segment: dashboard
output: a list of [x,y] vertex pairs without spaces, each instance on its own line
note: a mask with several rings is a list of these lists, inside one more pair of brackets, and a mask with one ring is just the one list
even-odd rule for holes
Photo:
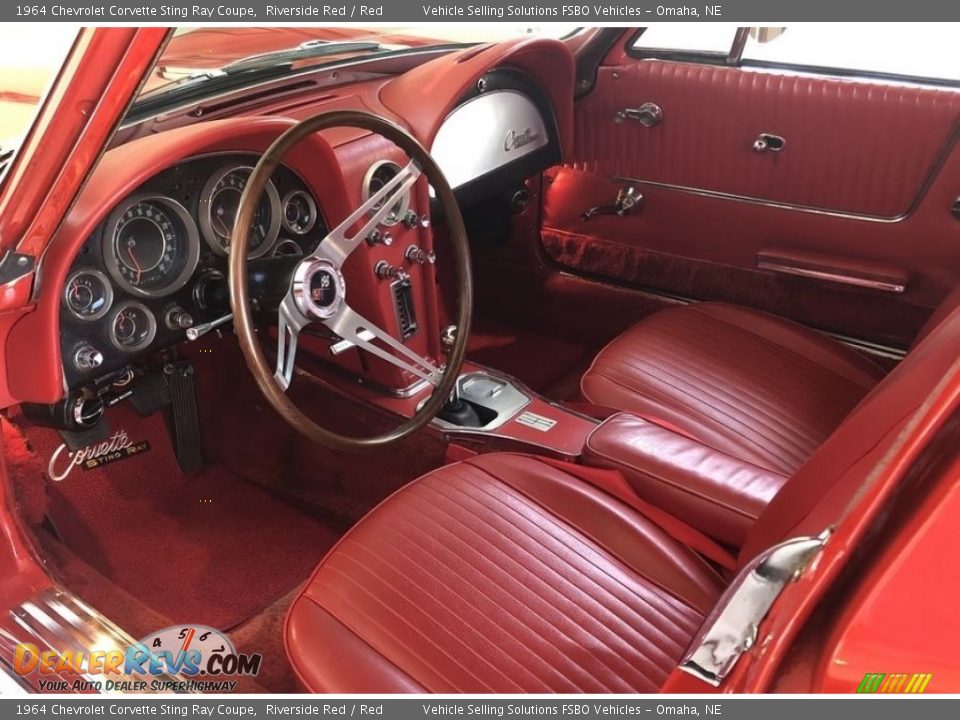
[[[65,378],[69,387],[124,367],[141,354],[185,340],[188,328],[220,318],[226,312],[225,278],[231,233],[242,192],[258,156],[230,153],[189,159],[157,174],[123,199],[85,241],[71,266],[62,295],[60,325]],[[275,170],[258,205],[251,230],[249,258],[303,256],[313,251],[328,231],[319,202],[302,179],[282,164]]]
[[[43,256],[40,285],[33,308],[13,321],[7,339],[6,370],[9,393],[20,402],[49,406],[109,387],[120,374],[151,364],[160,351],[182,344],[190,330],[220,320],[229,312],[226,278],[232,218],[251,169],[280,134],[297,122],[327,110],[364,110],[402,125],[430,150],[450,180],[461,206],[512,196],[526,179],[559,162],[572,145],[574,65],[569,48],[554,40],[526,39],[456,51],[403,69],[400,73],[322,71],[243,89],[122,127],[101,158]],[[334,227],[407,162],[405,155],[385,139],[351,128],[335,128],[304,139],[276,168],[259,206],[252,230],[251,264],[310,253]],[[440,329],[447,320],[442,288],[445,233],[442,217],[432,217],[430,189],[423,180],[395,202],[389,221],[355,251],[343,268],[352,307],[419,354],[443,363]],[[415,385],[415,377],[356,348],[340,351],[337,337],[301,334],[301,350],[369,386],[400,394]],[[263,340],[273,346],[268,327]],[[502,212],[514,212],[504,200]]]

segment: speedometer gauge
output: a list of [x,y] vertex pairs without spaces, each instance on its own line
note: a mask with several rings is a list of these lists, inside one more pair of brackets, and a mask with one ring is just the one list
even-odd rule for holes
[[[224,257],[228,254],[241,197],[253,168],[248,166],[231,165],[220,169],[208,179],[202,191],[200,201],[200,226],[206,242],[218,254]],[[273,182],[268,180],[255,210],[250,230],[248,254],[249,259],[259,257],[268,252],[275,242],[279,233],[282,213],[279,195]]]
[[196,266],[199,255],[199,240],[196,225],[184,207],[170,198],[161,196],[137,195],[128,199],[113,212],[108,220],[103,238],[103,257],[111,277],[126,290],[137,295],[155,297],[167,295],[182,287],[188,281]]

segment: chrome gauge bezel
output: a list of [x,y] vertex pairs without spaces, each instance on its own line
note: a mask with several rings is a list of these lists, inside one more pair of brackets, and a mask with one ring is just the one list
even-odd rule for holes
[[[283,228],[296,235],[304,235],[308,233],[315,227],[318,217],[318,209],[317,204],[313,197],[307,191],[300,189],[296,189],[286,194],[281,202],[282,222]],[[293,224],[288,221],[286,211],[287,207],[294,197],[301,197],[307,201],[310,219],[305,228],[301,229],[297,229]]]
[[[227,257],[230,253],[221,245],[218,234],[214,230],[211,216],[213,195],[217,186],[227,176],[237,171],[245,171],[248,175],[254,171],[252,166],[240,163],[232,163],[221,167],[208,178],[201,191],[199,206],[199,218],[201,234],[212,251],[220,257]],[[248,252],[247,257],[253,259],[261,257],[271,251],[279,236],[283,208],[281,204],[279,194],[272,180],[268,178],[264,191],[269,199],[271,214],[270,223],[264,242],[255,250]]]
[[[117,305],[110,314],[107,332],[111,343],[116,349],[126,353],[138,352],[145,349],[151,345],[156,336],[157,330],[157,320],[152,311],[145,305],[137,301],[126,301]],[[147,337],[135,346],[124,345],[117,339],[115,331],[115,323],[118,316],[123,310],[131,307],[142,311],[148,319],[149,325],[149,331]]]
[[[194,219],[182,204],[167,196],[153,193],[140,193],[128,197],[112,211],[107,221],[101,243],[101,251],[104,264],[110,276],[121,288],[135,296],[150,298],[164,297],[173,293],[185,286],[192,276],[199,262],[199,233]],[[171,282],[159,288],[144,289],[129,282],[124,276],[119,266],[120,261],[116,252],[115,236],[122,216],[132,207],[141,203],[156,203],[164,206],[178,217],[186,233],[185,240],[187,257],[184,266]]]
[[[71,316],[83,322],[92,322],[102,318],[112,309],[114,298],[114,290],[109,278],[99,270],[91,268],[82,268],[73,272],[68,276],[63,291],[62,297],[64,305]],[[104,307],[93,315],[81,315],[71,306],[68,295],[72,283],[80,276],[91,276],[96,278],[102,285],[104,289],[105,300]]]
[[[294,240],[287,238],[281,238],[275,245],[271,254],[272,257],[303,257],[305,253],[302,247]],[[282,248],[291,246],[295,248],[297,252],[283,254],[280,252]]]
[[[393,227],[401,221],[409,209],[410,205],[410,190],[408,189],[400,195],[394,195],[391,199],[395,199],[394,204],[397,209],[394,217],[387,216],[379,224],[386,227]],[[403,168],[397,163],[390,160],[379,160],[370,166],[364,176],[362,190],[362,201],[367,202],[372,194],[370,190],[370,183],[377,171],[386,166],[392,167],[396,173],[401,172]]]

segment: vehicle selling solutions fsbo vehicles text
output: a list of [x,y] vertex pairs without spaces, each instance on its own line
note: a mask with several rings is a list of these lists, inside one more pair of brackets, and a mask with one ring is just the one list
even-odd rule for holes
[[592,17],[598,18],[669,17],[700,17],[707,16],[718,17],[722,16],[722,5],[708,5],[701,8],[686,5],[670,6],[659,5],[646,7],[629,4],[573,4],[549,7],[514,5],[499,6],[483,5],[442,5],[424,4],[420,7],[426,17],[477,18],[533,17],[550,18]]

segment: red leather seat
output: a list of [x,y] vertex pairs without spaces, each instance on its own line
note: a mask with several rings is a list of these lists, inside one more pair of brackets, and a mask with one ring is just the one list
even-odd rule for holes
[[491,692],[652,692],[659,688],[721,592],[722,579],[704,560],[624,505],[565,472],[527,456],[495,453],[444,467],[405,487],[378,507],[343,538],[320,565],[288,616],[286,634],[289,659],[306,690],[317,692]]
[[[492,454],[442,468],[404,487],[363,519],[332,549],[290,607],[285,630],[288,657],[305,690],[317,692],[436,692],[657,691],[720,596],[724,581],[695,553],[625,505],[564,471],[528,456]],[[932,390],[949,375],[955,376],[960,355],[960,311],[955,311],[929,333],[916,349],[871,392],[769,503],[749,530],[738,559],[739,566],[788,537],[815,536],[843,521],[864,497],[875,502],[863,489],[878,478],[875,468],[901,443]],[[884,472],[904,473],[910,468],[888,463]]]
[[788,476],[799,468],[884,375],[881,369],[858,352],[826,336],[789,321],[754,310],[713,302],[678,307],[655,313],[612,341],[597,357],[581,381],[581,391],[589,402],[629,412],[676,430],[702,444],[766,470]]

